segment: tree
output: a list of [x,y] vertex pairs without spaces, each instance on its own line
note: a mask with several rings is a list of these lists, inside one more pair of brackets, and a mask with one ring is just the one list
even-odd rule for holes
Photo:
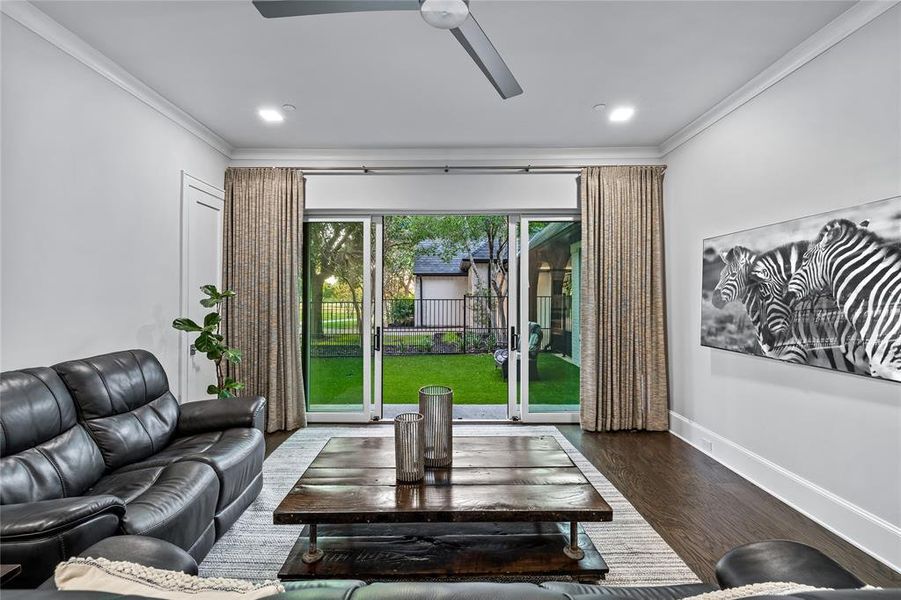
[[325,222],[312,224],[307,230],[308,235],[310,302],[310,314],[311,334],[315,336],[324,333],[324,326],[322,314],[323,296],[326,280],[332,277],[346,285],[353,303],[358,329],[362,327],[362,315],[358,300],[362,289],[363,225],[357,222]]
[[[477,292],[481,295],[498,298],[506,296],[508,276],[507,251],[508,242],[507,217],[498,215],[454,215],[450,216],[421,216],[405,217],[404,225],[407,226],[409,239],[421,241],[428,239],[438,242],[428,252],[435,252],[446,258],[462,254],[469,263],[475,278]],[[496,310],[488,310],[490,328],[507,329],[506,306],[498,301]],[[484,280],[476,267],[475,254],[482,245],[486,246],[488,258],[488,274]]]

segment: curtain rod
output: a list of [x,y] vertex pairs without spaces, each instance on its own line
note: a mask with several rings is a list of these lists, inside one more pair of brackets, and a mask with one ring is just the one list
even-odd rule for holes
[[440,173],[444,174],[487,173],[503,171],[512,174],[580,174],[583,167],[576,165],[535,166],[531,165],[519,166],[474,166],[458,165],[432,166],[369,166],[362,165],[358,167],[295,167],[305,175],[356,175],[403,174]]

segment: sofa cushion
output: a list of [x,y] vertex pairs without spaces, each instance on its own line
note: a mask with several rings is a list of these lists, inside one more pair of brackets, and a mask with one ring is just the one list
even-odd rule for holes
[[102,558],[113,560],[136,562],[145,566],[197,575],[198,571],[198,565],[194,558],[180,548],[166,541],[146,536],[130,535],[121,535],[107,538],[91,546],[78,555],[82,558]]
[[790,581],[822,588],[851,589],[862,587],[864,583],[858,578],[832,559],[817,549],[799,542],[784,540],[767,540],[739,546],[729,551],[717,562],[715,569],[717,580],[722,588],[737,587],[755,583],[778,581]]
[[540,587],[573,596],[621,598],[635,600],[678,600],[705,593],[718,590],[718,586],[700,583],[673,585],[625,587],[588,584],[572,582],[545,582]]
[[0,374],[0,472],[0,504],[11,504],[46,500],[80,495],[103,475],[104,465],[100,451],[83,428],[76,423],[76,411],[72,398],[55,372],[48,368],[34,368]]
[[84,424],[99,447],[106,465],[109,470],[144,459],[165,448],[173,437],[178,420],[179,410],[177,402],[169,390],[168,379],[161,365],[153,355],[143,350],[130,350],[61,363],[53,367],[65,383],[74,399],[79,418]]
[[239,428],[191,435],[177,438],[165,449],[142,461],[123,467],[120,472],[166,465],[178,462],[195,461],[207,464],[215,470],[220,482],[217,512],[229,506],[253,481],[261,473],[265,452],[265,444],[263,435],[258,429]]
[[148,536],[168,541],[186,550],[190,549],[210,526],[213,520],[219,489],[217,476],[210,466],[197,462],[182,462],[167,465],[114,473],[103,477],[88,493],[113,495],[122,499],[126,505],[125,515],[122,519],[121,528],[123,533]]

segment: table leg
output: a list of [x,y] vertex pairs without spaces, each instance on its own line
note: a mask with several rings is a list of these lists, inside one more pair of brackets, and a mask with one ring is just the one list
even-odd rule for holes
[[324,553],[317,545],[317,525],[312,523],[309,527],[309,545],[307,551],[302,556],[302,561],[307,564],[311,564],[317,562],[322,559]]
[[570,530],[569,543],[563,550],[565,555],[575,560],[581,560],[585,555],[583,550],[579,547],[578,538],[578,522],[572,521],[570,524]]

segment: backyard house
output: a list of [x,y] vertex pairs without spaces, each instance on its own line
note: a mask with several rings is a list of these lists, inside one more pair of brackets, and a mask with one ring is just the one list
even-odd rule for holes
[[[571,292],[579,286],[580,239],[578,227],[569,222],[550,222],[530,235],[529,288],[529,319],[540,324],[543,332],[542,348],[567,357],[578,366],[580,353],[578,332],[579,316],[578,295]],[[487,244],[483,243],[472,253],[473,265],[468,252],[444,253],[433,239],[421,242],[414,260],[414,326],[426,328],[461,327],[465,321],[468,327],[478,326],[479,310],[473,310],[472,297],[480,294],[479,281],[484,285],[489,279],[491,266]]]
[[[428,239],[419,244],[414,262],[415,327],[462,326],[464,318],[468,325],[473,325],[473,317],[466,314],[468,308],[463,306],[467,296],[484,296],[488,293],[484,288],[492,276],[498,279],[503,293],[506,294],[505,281],[500,275],[492,272],[487,243],[481,244],[470,256],[469,252],[459,251],[448,254],[442,251],[437,242]],[[506,264],[506,250],[503,254]]]

